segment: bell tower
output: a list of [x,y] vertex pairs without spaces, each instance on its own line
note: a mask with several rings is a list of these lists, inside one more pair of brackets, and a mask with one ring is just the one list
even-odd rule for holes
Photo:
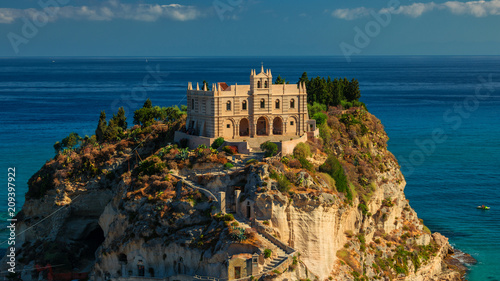
[[262,62],[260,74],[256,74],[256,70],[254,68],[251,72],[250,79],[250,90],[252,94],[256,92],[257,91],[267,90],[269,93],[271,90],[273,81],[272,76],[271,70],[270,69],[264,70],[263,64]]

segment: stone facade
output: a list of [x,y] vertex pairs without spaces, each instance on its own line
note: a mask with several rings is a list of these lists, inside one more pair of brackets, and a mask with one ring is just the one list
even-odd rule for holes
[[271,70],[266,70],[262,67],[259,74],[252,70],[250,76],[250,85],[228,85],[224,83],[217,83],[212,85],[212,89],[208,90],[205,84],[201,90],[198,84],[194,90],[192,83],[188,83],[187,97],[188,107],[186,127],[190,135],[212,138],[222,137],[227,140],[263,136],[288,136],[292,137],[304,135],[309,130],[307,123],[309,119],[307,107],[307,94],[305,84],[282,84],[274,85]]

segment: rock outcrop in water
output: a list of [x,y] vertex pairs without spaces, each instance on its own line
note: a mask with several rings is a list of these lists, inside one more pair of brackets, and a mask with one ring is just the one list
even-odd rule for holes
[[447,239],[438,233],[431,234],[411,207],[404,194],[405,181],[395,157],[386,149],[387,137],[379,120],[363,109],[339,110],[331,107],[326,123],[320,126],[321,137],[296,150],[295,156],[273,157],[262,160],[257,153],[235,163],[233,168],[226,164],[232,160],[226,153],[203,147],[188,151],[169,144],[175,131],[183,125],[183,119],[142,128],[137,126],[127,131],[122,140],[109,143],[97,143],[91,137],[76,150],[60,153],[31,178],[24,208],[18,215],[19,264],[23,280],[36,280],[48,272],[28,269],[49,264],[60,278],[69,272],[88,273],[92,280],[125,280],[134,276],[172,278],[176,280],[215,279],[255,278],[282,280],[461,280],[461,273],[445,262],[452,249]]

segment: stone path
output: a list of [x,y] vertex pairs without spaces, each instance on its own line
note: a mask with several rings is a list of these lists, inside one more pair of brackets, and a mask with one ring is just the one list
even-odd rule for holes
[[[275,252],[272,259],[266,262],[264,267],[262,271],[257,275],[262,275],[266,273],[270,273],[278,268],[283,262],[287,261],[289,257],[295,253],[296,251],[292,249],[293,252],[287,254],[286,250],[279,245],[274,243],[268,239],[257,229],[256,233],[259,240],[264,242],[266,244],[276,246],[272,250]],[[214,200],[218,202],[217,197],[208,190],[196,184],[184,177],[179,175],[171,174],[175,177],[181,180],[187,186],[202,191],[211,196]],[[245,220],[235,215],[234,218],[238,222],[240,227],[246,229],[251,227]],[[247,279],[247,277],[241,279]]]
[[[267,244],[273,245],[277,248],[273,249],[275,250],[277,255],[268,262],[266,262],[264,269],[260,272],[261,274],[273,271],[276,267],[286,260],[288,255],[286,253],[285,249],[283,249],[278,245],[275,244],[271,241],[266,238],[261,234],[257,232],[258,239],[262,241]],[[249,225],[240,218],[236,216],[235,215],[235,220],[237,220],[239,224],[239,226],[245,229],[247,228],[251,228],[251,226]]]

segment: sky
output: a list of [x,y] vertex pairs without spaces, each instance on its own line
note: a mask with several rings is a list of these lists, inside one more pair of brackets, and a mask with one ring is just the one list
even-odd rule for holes
[[359,55],[500,55],[500,0],[476,1],[373,0],[368,1],[352,0],[347,1],[327,0],[306,1],[300,0],[277,1],[243,0],[146,0],[140,1],[116,0],[17,0],[0,2],[0,57],[23,56],[253,56],[319,56],[342,55],[349,57]]

